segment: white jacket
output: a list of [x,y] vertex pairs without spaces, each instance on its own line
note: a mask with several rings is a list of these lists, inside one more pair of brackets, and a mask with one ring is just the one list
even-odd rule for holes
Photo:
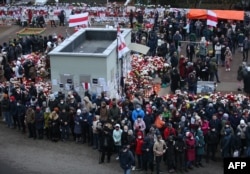
[[221,54],[222,45],[221,47],[221,45],[217,45],[216,43],[215,48],[215,54]]

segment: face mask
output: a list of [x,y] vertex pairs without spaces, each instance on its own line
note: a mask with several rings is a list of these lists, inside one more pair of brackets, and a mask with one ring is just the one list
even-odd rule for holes
[[139,139],[143,138],[141,137],[143,136],[138,136]]
[[125,116],[124,120],[127,121],[127,118]]
[[141,109],[139,108],[135,109],[138,111]]
[[224,126],[227,128],[230,126],[228,125]]
[[126,129],[124,129],[124,132],[128,132],[128,130]]
[[17,102],[17,106],[20,106],[19,102],[18,104]]
[[63,101],[59,102],[62,104],[63,104]]
[[246,126],[244,125],[240,125],[241,128],[242,126],[242,128]]
[[141,118],[138,118],[138,121],[141,121]]
[[215,132],[215,129],[210,130],[213,132]]

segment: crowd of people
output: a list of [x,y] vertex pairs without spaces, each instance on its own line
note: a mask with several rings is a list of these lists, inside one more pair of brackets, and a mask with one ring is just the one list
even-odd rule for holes
[[[242,51],[243,63],[239,67],[237,81],[244,81],[244,91],[249,94],[249,85],[250,70],[247,65],[249,45],[248,36],[249,24],[245,25],[241,22],[220,22],[217,28],[208,28],[203,21],[198,20],[194,21],[189,20],[180,14],[166,13],[164,20],[160,20],[156,10],[154,16],[154,24],[150,32],[139,29],[132,37],[132,41],[150,46],[149,55],[164,57],[169,66],[161,72],[162,84],[169,83],[173,94],[160,97],[155,92],[146,99],[140,92],[134,92],[132,98],[128,93],[120,99],[114,98],[110,99],[104,91],[101,95],[92,94],[91,91],[86,91],[83,97],[74,90],[66,93],[61,92],[46,94],[43,89],[37,87],[37,62],[27,61],[22,61],[22,55],[33,53],[42,54],[47,53],[64,39],[60,36],[51,36],[47,37],[31,36],[13,40],[9,43],[4,43],[1,47],[3,55],[2,66],[0,70],[0,80],[6,84],[1,87],[1,115],[7,127],[18,130],[32,139],[47,139],[54,142],[63,141],[74,141],[78,143],[86,143],[100,153],[99,163],[112,162],[111,157],[114,156],[120,163],[121,168],[127,173],[135,169],[153,173],[160,173],[163,169],[162,159],[169,173],[177,171],[192,171],[196,167],[206,167],[205,162],[215,161],[219,158],[234,157],[250,157],[250,101],[247,96],[234,94],[223,95],[219,93],[215,93],[207,95],[197,95],[197,80],[220,82],[217,71],[220,66],[225,67],[226,72],[230,71],[230,64],[237,48]],[[135,23],[143,24],[143,16],[141,10],[132,13],[129,17],[131,22],[130,26],[134,28]],[[40,56],[44,64],[43,70],[49,70],[49,57]],[[185,50],[186,56],[180,55],[184,40],[189,40]],[[27,89],[23,84],[24,79],[30,79],[30,85]],[[10,83],[14,76],[20,85],[16,86]],[[188,91],[175,93],[179,90]],[[50,24],[55,27],[55,22]],[[212,45],[211,50],[208,45]],[[239,90],[243,89],[239,85]]]

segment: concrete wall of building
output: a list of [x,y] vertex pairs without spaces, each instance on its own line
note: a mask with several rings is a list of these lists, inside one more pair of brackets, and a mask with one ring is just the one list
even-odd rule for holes
[[68,56],[54,56],[51,60],[51,75],[52,83],[54,79],[55,80],[59,83],[57,84],[52,84],[52,90],[54,91],[58,91],[61,89],[59,85],[61,83],[61,75],[66,74],[73,75],[73,80],[74,88],[80,87],[78,88],[81,90],[83,90],[82,84],[80,84],[80,75],[90,75],[91,78],[89,82],[91,83],[93,78],[97,78],[97,79],[101,77],[107,79],[107,75],[106,58],[100,57],[88,57]]

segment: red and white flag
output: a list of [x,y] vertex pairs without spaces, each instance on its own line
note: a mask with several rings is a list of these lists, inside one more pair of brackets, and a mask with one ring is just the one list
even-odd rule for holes
[[84,13],[71,15],[69,17],[69,27],[81,26],[83,25],[88,26],[88,19],[89,13],[87,12]]
[[218,22],[218,20],[217,16],[215,12],[211,10],[207,10],[207,24],[208,26],[212,26],[216,27]]
[[117,34],[118,46],[117,44],[118,48],[118,57],[119,59],[123,57],[128,51],[130,51],[128,47],[127,47],[124,39],[122,35],[119,27],[117,27]]

